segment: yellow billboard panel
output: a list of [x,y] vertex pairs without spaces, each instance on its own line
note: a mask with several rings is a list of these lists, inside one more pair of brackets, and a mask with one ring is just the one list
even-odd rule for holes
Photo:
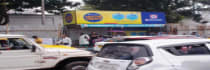
[[76,11],[72,11],[68,12],[65,12],[63,15],[63,21],[64,25],[72,24],[76,24]]
[[132,12],[116,11],[76,11],[76,14],[77,24],[142,24],[141,16],[140,12]]

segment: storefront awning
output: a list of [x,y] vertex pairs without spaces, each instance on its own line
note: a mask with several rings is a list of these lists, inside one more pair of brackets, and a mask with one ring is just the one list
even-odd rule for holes
[[81,27],[84,27],[82,28],[87,27],[164,27],[164,24],[81,24]]

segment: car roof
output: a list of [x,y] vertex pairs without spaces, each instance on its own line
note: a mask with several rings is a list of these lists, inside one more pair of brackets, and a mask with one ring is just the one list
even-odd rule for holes
[[24,35],[20,35],[10,34],[0,34],[0,37],[24,37]]
[[149,40],[162,39],[202,39],[199,37],[189,35],[187,36],[183,36],[177,35],[179,36],[175,35],[173,36],[159,36],[147,37],[143,37],[129,38],[126,39],[134,39],[139,40],[137,39]]
[[[175,45],[180,44],[195,43],[199,43],[210,42],[210,40],[208,39],[158,39],[156,40],[148,40],[140,41],[142,40],[138,41],[134,41],[124,42],[118,42],[120,43],[124,43],[135,44],[139,44],[150,45],[150,46],[154,45],[154,47],[163,47],[169,45]],[[169,47],[171,46],[167,46]]]
[[140,38],[149,37],[153,37],[151,36],[122,36],[122,38]]

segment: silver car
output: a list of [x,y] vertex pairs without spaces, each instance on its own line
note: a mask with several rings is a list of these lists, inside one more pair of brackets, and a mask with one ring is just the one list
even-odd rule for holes
[[99,52],[97,56],[93,57],[92,61],[90,62],[88,67],[87,70],[206,70],[210,69],[210,52],[208,48],[210,47],[209,42],[210,44],[210,40],[204,39],[167,39],[163,40],[154,40],[138,41],[126,42],[116,43],[112,43],[104,45],[103,49]]

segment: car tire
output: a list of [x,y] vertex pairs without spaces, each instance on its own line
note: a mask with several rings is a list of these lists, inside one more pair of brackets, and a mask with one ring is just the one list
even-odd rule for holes
[[86,70],[86,68],[88,65],[88,61],[76,61],[68,63],[63,67],[63,70]]

